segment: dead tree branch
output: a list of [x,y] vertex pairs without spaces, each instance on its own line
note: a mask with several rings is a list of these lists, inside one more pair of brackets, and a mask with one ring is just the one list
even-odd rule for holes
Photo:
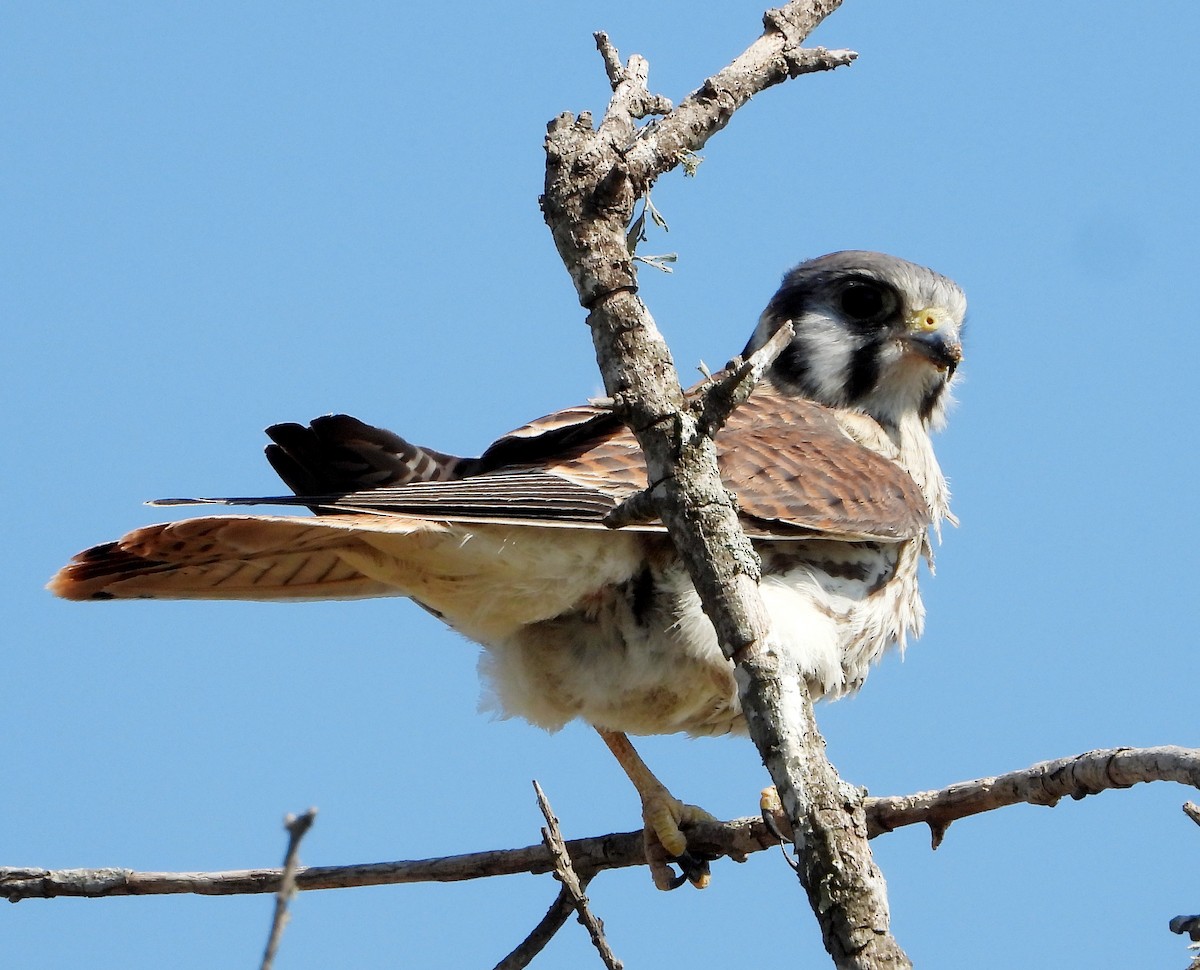
[[[545,947],[557,932],[566,922],[572,913],[576,912],[571,892],[564,886],[543,918],[520,944],[495,966],[494,970],[523,970]],[[580,876],[580,889],[585,891],[590,878]]]
[[261,970],[271,970],[283,932],[289,917],[288,907],[297,890],[296,881],[299,847],[301,841],[314,822],[317,812],[315,808],[311,808],[299,816],[289,814],[285,819],[285,827],[289,835],[288,844],[281,873],[271,928],[261,964]]
[[871,837],[917,821],[929,825],[935,850],[952,821],[1019,803],[1054,807],[1064,796],[1077,800],[1109,789],[1122,789],[1148,781],[1172,781],[1200,789],[1200,750],[1173,746],[1161,746],[1143,749],[1125,748],[1098,750],[1046,762],[998,776],[959,783],[943,789],[904,796],[870,799],[868,812]]
[[604,934],[602,921],[592,913],[580,876],[576,872],[561,834],[557,820],[540,785],[533,781],[539,807],[547,824],[542,830],[543,842],[553,858],[555,877],[562,885],[567,894],[580,922],[585,926],[602,961],[608,970],[622,970],[623,964],[614,955]]
[[667,106],[648,92],[646,61],[635,56],[622,68],[616,49],[604,34],[596,37],[614,93],[598,127],[589,115],[561,115],[550,124],[546,142],[547,166],[543,213],[588,316],[598,361],[616,412],[634,432],[645,455],[657,511],[675,543],[727,657],[735,662],[741,702],[752,736],[779,791],[797,837],[801,877],[826,946],[838,967],[908,967],[911,963],[891,935],[885,883],[868,850],[861,794],[841,782],[825,755],[805,683],[782,659],[758,591],[759,563],[719,476],[711,431],[729,413],[710,399],[699,404],[710,420],[702,424],[685,401],[670,354],[637,290],[636,268],[626,242],[636,203],[659,177],[705,144],[751,96],[800,73],[850,63],[851,53],[805,52],[800,43],[841,0],[797,0],[766,14],[764,34],[728,66],[652,124],[638,128],[636,121]]
[[[1020,803],[1053,807],[1062,797],[1079,798],[1140,783],[1171,781],[1200,790],[1200,749],[1165,746],[1142,749],[1122,748],[1094,751],[1033,765],[1019,771],[952,784],[942,789],[864,800],[865,825],[871,839],[907,825],[923,823],[940,833],[958,819]],[[33,898],[82,897],[193,893],[204,895],[271,893],[281,888],[281,868],[208,872],[137,872],[119,868],[54,870],[24,867],[0,867],[0,895],[12,902]],[[296,869],[296,888],[301,891],[374,885],[459,881],[520,873],[543,874],[554,870],[554,862],[545,844],[515,849],[488,851],[432,859]],[[691,842],[703,854],[743,861],[748,855],[778,845],[778,839],[761,817],[702,824],[688,831]],[[564,842],[571,863],[583,883],[602,870],[645,865],[643,832],[635,831]],[[574,911],[568,899],[559,924]]]

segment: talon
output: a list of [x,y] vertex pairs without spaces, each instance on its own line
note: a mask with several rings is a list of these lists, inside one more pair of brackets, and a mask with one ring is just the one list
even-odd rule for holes
[[711,881],[710,860],[698,857],[690,852],[686,851],[675,859],[683,874],[678,878],[681,886],[683,881],[688,881],[697,889],[706,889]]
[[[714,816],[699,807],[681,802],[664,791],[651,794],[643,805],[644,835],[647,856],[655,883],[659,889],[672,890],[687,882],[700,889],[706,888],[711,881],[710,861],[688,850],[687,839],[682,827],[708,821],[715,821]],[[679,866],[683,874],[677,876],[670,866],[670,861]]]
[[762,790],[760,798],[760,808],[763,820],[769,832],[773,835],[782,843],[792,843],[794,839],[791,822],[784,809],[777,790],[773,785]]

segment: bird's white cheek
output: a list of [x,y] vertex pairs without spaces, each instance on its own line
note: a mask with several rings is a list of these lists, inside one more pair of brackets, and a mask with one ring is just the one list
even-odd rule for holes
[[817,399],[832,402],[844,400],[847,375],[851,369],[852,357],[855,349],[844,330],[827,320],[816,320],[803,337],[808,363],[808,377]]

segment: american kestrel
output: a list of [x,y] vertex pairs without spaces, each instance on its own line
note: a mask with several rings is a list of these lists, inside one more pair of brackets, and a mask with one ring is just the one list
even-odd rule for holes
[[[605,514],[647,484],[643,456],[632,434],[602,405],[586,405],[542,417],[498,439],[478,458],[456,457],[418,446],[342,414],[268,428],[267,457],[296,497],[221,500],[229,503],[307,505],[314,515],[222,515],[149,526],[80,553],[52,579],[49,589],[67,599],[158,598],[274,600],[406,596],[484,647],[480,667],[499,710],[553,730],[578,717],[598,729],[640,792],[656,885],[678,884],[665,857],[685,857],[684,870],[699,884],[707,877],[686,861],[683,826],[703,813],[672,798],[635,753],[626,734],[746,732],[733,673],[669,538],[658,523],[608,529]],[[761,591],[777,639],[816,697],[836,697],[858,688],[882,652],[921,630],[924,613],[917,586],[919,561],[930,552],[929,531],[950,517],[947,486],[933,452],[929,431],[940,424],[960,356],[965,297],[954,282],[918,265],[877,253],[852,250],[806,261],[786,274],[743,353],[753,353],[787,320],[795,335],[715,439],[720,469],[762,563]]]

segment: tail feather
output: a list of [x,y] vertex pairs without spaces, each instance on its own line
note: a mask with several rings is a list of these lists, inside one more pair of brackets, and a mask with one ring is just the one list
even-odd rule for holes
[[[336,599],[405,594],[397,585],[363,569],[378,554],[347,515],[331,520],[276,516],[221,516],[186,520],[137,529],[118,540],[93,547],[78,554],[52,578],[47,589],[69,600],[104,600],[118,598],[219,599],[260,600]],[[414,520],[390,519],[385,523],[371,517],[372,532],[384,525],[392,532],[414,531]]]
[[627,581],[643,560],[642,538],[634,533],[563,529],[550,536],[543,529],[521,525],[471,525],[409,517],[347,514],[317,517],[263,516],[211,516],[145,527],[80,553],[49,582],[49,590],[71,601],[130,598],[221,599],[264,601],[402,596],[411,598],[472,639],[493,644],[525,625],[547,620],[575,608],[609,584]]

